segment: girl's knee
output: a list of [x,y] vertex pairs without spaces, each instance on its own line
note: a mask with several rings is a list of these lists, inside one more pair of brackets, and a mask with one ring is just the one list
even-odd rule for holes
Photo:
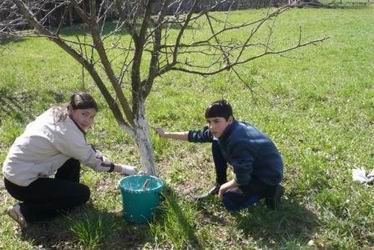
[[79,185],[81,185],[80,196],[81,203],[85,203],[89,200],[90,196],[90,190],[88,186],[81,184]]

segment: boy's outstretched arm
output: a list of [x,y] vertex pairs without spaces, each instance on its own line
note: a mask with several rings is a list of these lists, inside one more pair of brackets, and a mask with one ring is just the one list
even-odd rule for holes
[[163,138],[179,140],[188,141],[188,136],[189,132],[188,131],[180,132],[169,132],[165,131],[161,128],[156,128],[155,130],[158,135]]

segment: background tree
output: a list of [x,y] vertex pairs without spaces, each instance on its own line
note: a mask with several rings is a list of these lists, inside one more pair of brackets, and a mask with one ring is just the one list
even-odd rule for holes
[[[60,47],[80,64],[89,74],[101,92],[121,129],[131,135],[139,147],[141,163],[146,173],[156,175],[156,171],[148,123],[146,117],[145,102],[151,92],[155,79],[169,72],[177,71],[204,76],[209,76],[231,70],[241,79],[234,67],[268,55],[279,55],[298,48],[323,41],[325,38],[303,42],[301,35],[294,45],[284,48],[271,48],[274,20],[288,8],[271,9],[262,17],[257,20],[244,20],[239,24],[230,24],[228,17],[236,1],[160,0],[100,0],[5,0],[0,5],[0,33],[9,36],[31,36],[46,37]],[[84,29],[84,35],[63,36],[62,29],[71,18],[73,12],[74,17],[78,16],[81,22],[79,28]],[[200,36],[195,36],[194,30],[198,30],[203,25],[208,25],[210,33]],[[235,32],[245,32],[246,38],[241,41],[232,37]],[[228,11],[221,19],[210,12],[223,9]],[[208,64],[203,64],[195,59],[199,56],[208,57]],[[262,41],[256,40],[261,29],[267,32]],[[19,31],[28,26],[33,27],[32,31]],[[108,24],[108,18],[116,20]]]

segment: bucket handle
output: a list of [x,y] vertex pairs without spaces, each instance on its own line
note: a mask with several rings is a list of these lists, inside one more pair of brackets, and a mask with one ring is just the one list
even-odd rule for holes
[[144,191],[148,188],[149,184],[149,179],[146,179],[142,187],[143,192]]

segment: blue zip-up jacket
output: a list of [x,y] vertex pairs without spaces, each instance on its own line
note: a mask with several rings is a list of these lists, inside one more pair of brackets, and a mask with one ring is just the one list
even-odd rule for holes
[[[264,134],[254,127],[246,123],[234,120],[224,131],[220,138],[218,140],[223,155],[227,161],[233,168],[235,175],[235,179],[239,186],[243,187],[249,184],[252,177],[256,177],[261,181],[269,185],[276,185],[280,183],[283,177],[283,165],[282,158],[274,143]],[[193,130],[189,131],[188,137],[188,141],[193,142],[213,142],[213,137],[207,126],[201,130],[195,131]]]

